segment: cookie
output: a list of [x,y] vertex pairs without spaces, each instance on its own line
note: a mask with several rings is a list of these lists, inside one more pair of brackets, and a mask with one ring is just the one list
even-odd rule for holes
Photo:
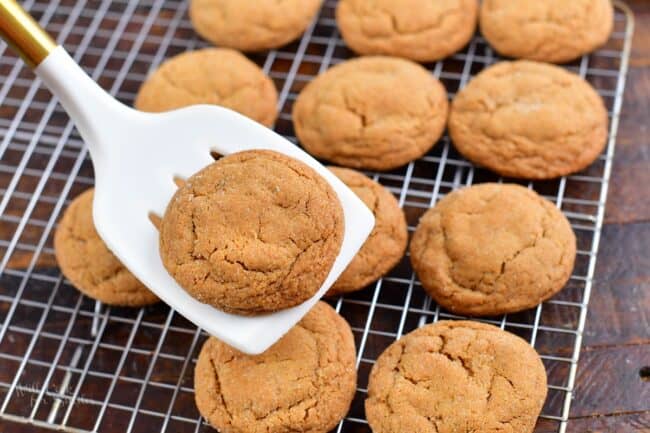
[[393,0],[340,0],[336,10],[336,21],[346,44],[357,53],[365,55],[388,55],[402,57],[421,62],[431,62],[444,58],[461,50],[469,41],[475,32],[479,8],[477,0],[402,0],[398,2]]
[[372,211],[375,218],[375,225],[370,235],[357,254],[327,293],[329,295],[336,295],[361,289],[380,278],[391,270],[403,257],[408,237],[407,226],[405,216],[393,194],[386,188],[359,172],[349,169],[337,167],[328,167],[331,171],[353,191],[366,205]]
[[347,322],[328,305],[319,301],[308,314],[280,340],[263,354],[252,356],[241,353],[212,337],[207,340],[200,353],[195,370],[194,382],[196,403],[200,413],[215,428],[224,433],[273,433],[302,432],[325,433],[335,427],[348,411],[356,389],[355,348],[352,332]]
[[305,87],[296,100],[293,110],[294,127],[298,138],[306,150],[315,156],[344,166],[377,170],[387,170],[399,167],[425,154],[439,139],[444,129],[448,111],[448,103],[445,89],[439,81],[425,69],[418,64],[402,59],[386,57],[362,57],[336,65],[317,77]]
[[65,212],[55,232],[54,241],[55,256],[63,274],[77,289],[85,295],[109,305],[137,307],[156,303],[159,299],[131,274],[117,258],[109,250],[98,234],[95,228],[92,215],[92,203],[95,190],[91,188],[75,198]]
[[483,0],[480,12],[480,26],[482,34],[491,46],[503,56],[556,63],[564,63],[575,59],[596,49],[606,43],[613,29],[614,13],[611,0]]
[[311,168],[294,159],[272,151],[252,150],[225,156],[192,176],[178,190],[170,202],[162,220],[160,230],[160,251],[163,263],[167,270],[188,293],[198,300],[230,313],[249,315],[272,312],[298,305],[314,295],[322,285],[338,254],[342,242],[344,223],[342,208],[335,193],[327,182]]
[[139,91],[134,104],[138,110],[150,112],[162,112],[198,104],[210,104],[222,106],[238,112],[267,126],[272,126],[277,118],[277,104],[278,96],[273,81],[254,63],[237,51],[221,48],[207,48],[201,50],[186,52],[167,60],[144,82]]
[[470,160],[504,176],[531,179],[549,179],[580,171],[592,163],[604,149],[608,134],[608,114],[602,99],[589,83],[580,77],[557,66],[529,61],[500,62],[486,69],[477,75],[452,101],[449,123],[449,132],[456,149]]
[[417,329],[390,345],[377,360],[371,371],[365,408],[366,416],[373,433],[417,432],[422,433],[453,432],[472,432],[476,433],[505,432],[532,433],[546,397],[547,383],[545,368],[537,353],[526,341],[517,336],[491,325],[467,321],[441,321]]
[[280,47],[300,37],[319,11],[322,0],[191,0],[189,11],[190,18],[195,30],[204,38],[220,46],[228,47],[243,51],[259,51]]
[[479,316],[501,314],[524,310],[535,306],[561,290],[571,275],[576,255],[576,238],[567,219],[556,206],[533,191],[518,185],[487,183],[466,188],[450,193],[424,214],[417,227],[410,245],[411,262],[426,292],[443,307],[455,313]]

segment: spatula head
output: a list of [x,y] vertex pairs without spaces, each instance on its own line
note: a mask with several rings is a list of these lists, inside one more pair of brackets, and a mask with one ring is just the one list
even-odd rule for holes
[[[246,353],[260,353],[268,348],[300,320],[337,279],[365,241],[374,226],[374,216],[359,198],[326,168],[289,141],[267,128],[233,111],[216,106],[200,105],[160,114],[144,113],[126,109],[122,118],[106,120],[121,126],[110,128],[115,132],[109,137],[95,137],[102,141],[96,148],[111,150],[104,155],[93,155],[96,174],[96,188],[93,213],[97,231],[111,250],[137,278],[174,309],[210,334]],[[340,252],[326,280],[316,295],[298,306],[268,315],[249,317],[228,314],[195,300],[168,274],[160,259],[158,231],[149,218],[150,212],[162,216],[169,201],[176,190],[175,177],[187,178],[213,161],[211,151],[223,155],[251,149],[267,149],[277,151],[299,160],[311,167],[331,184],[341,202],[345,220],[344,236]]]

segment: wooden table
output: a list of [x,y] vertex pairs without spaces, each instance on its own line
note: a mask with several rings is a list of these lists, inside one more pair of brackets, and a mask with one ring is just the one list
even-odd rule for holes
[[635,12],[636,26],[632,49],[631,62],[625,94],[618,139],[594,284],[578,371],[568,432],[602,431],[631,432],[650,432],[650,2],[643,0],[627,0]]
[[[598,261],[581,356],[568,429],[569,432],[650,432],[650,0],[627,0],[636,15],[636,27],[618,140]],[[0,433],[46,432],[36,427],[19,425],[0,420]]]

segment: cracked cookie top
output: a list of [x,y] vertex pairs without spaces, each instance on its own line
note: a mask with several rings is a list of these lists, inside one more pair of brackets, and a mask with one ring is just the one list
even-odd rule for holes
[[320,9],[323,0],[191,0],[189,11],[191,21],[196,31],[204,38],[212,42],[216,45],[233,48],[242,51],[258,51],[280,47],[296,39],[303,33]]
[[259,314],[285,309],[300,304],[316,293],[329,273],[341,247],[344,225],[343,212],[337,196],[328,183],[309,167],[294,159],[272,151],[255,150],[236,153],[224,157],[190,177],[178,190],[170,202],[161,223],[160,232],[160,251],[164,266],[183,288],[196,299],[227,312],[246,315]]
[[375,225],[370,235],[354,258],[327,293],[330,296],[362,289],[388,272],[402,259],[408,239],[406,219],[396,199],[388,189],[359,172],[349,169],[338,167],[328,167],[331,171],[351,189],[366,205],[373,213],[375,220]]
[[360,54],[381,54],[402,57],[421,62],[432,62],[448,56],[462,49],[469,41],[473,35],[476,27],[478,14],[478,0],[469,0],[340,0],[336,10],[336,18],[338,26],[346,43],[351,49]]
[[441,136],[447,119],[448,103],[445,89],[435,77],[418,64],[402,59],[387,57],[362,57],[336,65],[317,77],[305,87],[296,100],[293,110],[294,127],[298,138],[307,151],[316,156],[348,167],[387,170],[401,166],[425,154]]
[[292,432],[323,433],[331,430],[347,413],[356,389],[355,349],[353,336],[348,323],[328,305],[319,301],[308,314],[280,340],[261,355],[245,355],[212,337],[206,341],[200,353],[195,370],[194,383],[196,404],[202,416],[215,428],[224,433],[288,433]]
[[258,66],[239,52],[223,48],[206,48],[200,50],[185,52],[166,61],[144,82],[139,91],[134,104],[135,108],[142,111],[155,112],[167,111],[197,104],[210,104],[222,106],[231,109],[267,126],[272,126],[277,116],[277,92],[273,82]]
[[86,295],[109,305],[128,306],[140,306],[152,304],[158,301],[157,297],[144,286],[109,250],[98,234],[95,228],[92,215],[92,208],[94,189],[90,188],[75,198],[65,212],[56,230],[54,238],[54,245],[56,258],[63,274],[80,291]]
[[594,50],[607,42],[612,31],[614,18],[613,7],[610,0],[483,0],[480,12],[480,22],[481,32],[492,47],[502,55],[510,57],[556,63],[568,62]]
[[411,262],[426,292],[443,307],[455,313],[480,316],[501,314],[519,311],[536,306],[562,289],[572,273],[576,254],[576,238],[567,219],[557,207],[533,191],[518,185],[486,183],[473,186],[450,193],[424,214],[417,227],[410,245]]
[[547,394],[546,373],[541,360],[533,348],[524,339],[491,325],[467,321],[441,321],[415,330],[389,346],[378,359],[371,371],[365,408],[367,419],[374,433],[416,432],[421,433],[456,432],[476,433],[503,432],[532,433]]
[[602,99],[589,83],[580,77],[557,66],[529,61],[499,62],[481,72],[452,100],[448,127],[451,138],[456,148],[467,158],[476,163],[505,176],[532,179],[549,179],[579,171],[591,164],[603,150],[608,136],[608,113]]

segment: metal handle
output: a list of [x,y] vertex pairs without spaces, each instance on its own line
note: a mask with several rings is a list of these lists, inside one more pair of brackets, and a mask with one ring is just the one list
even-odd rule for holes
[[56,48],[57,44],[25,10],[14,0],[0,0],[0,35],[23,59],[30,67],[35,68]]

